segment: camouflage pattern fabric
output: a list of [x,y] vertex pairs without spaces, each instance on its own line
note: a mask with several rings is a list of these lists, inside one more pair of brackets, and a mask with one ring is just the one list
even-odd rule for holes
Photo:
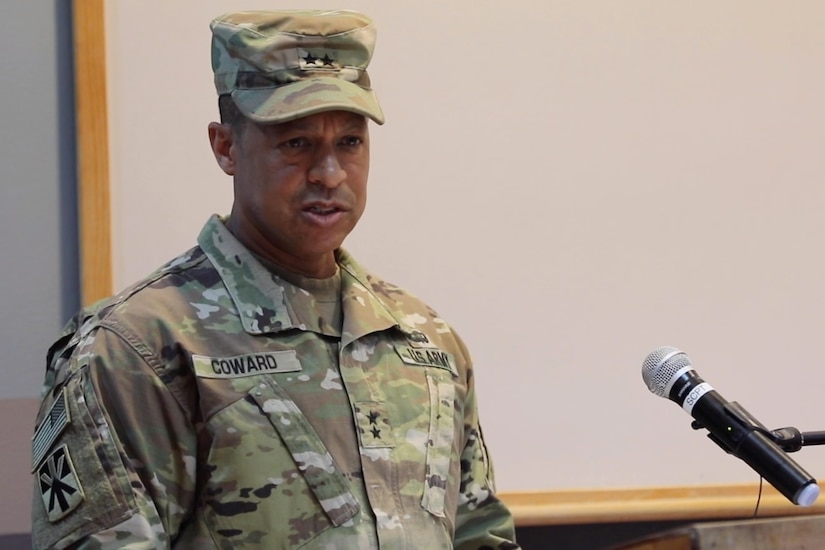
[[79,313],[50,350],[32,464],[35,480],[33,526],[34,548],[277,548],[332,549],[407,548],[516,549],[512,517],[494,493],[492,468],[480,430],[471,363],[463,342],[436,313],[408,293],[369,274],[344,251],[338,251],[344,319],[341,331],[321,321],[313,295],[280,279],[264,268],[227,230],[219,217],[212,217],[201,232],[197,246],[130,288]]
[[351,10],[290,10],[286,11],[250,11],[231,13],[215,18],[210,24],[212,35],[212,65],[217,95],[230,94],[236,105],[245,116],[257,122],[282,122],[337,108],[362,114],[383,125],[385,118],[371,84],[367,71],[376,43],[377,30],[371,19],[365,15]]

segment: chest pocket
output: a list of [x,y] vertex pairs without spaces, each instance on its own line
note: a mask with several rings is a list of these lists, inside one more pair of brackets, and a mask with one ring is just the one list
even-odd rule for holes
[[454,437],[455,433],[454,414],[455,387],[451,379],[438,372],[427,372],[427,379],[430,401],[430,416],[427,451],[426,455],[427,473],[422,501],[422,506],[431,513],[440,517],[444,517],[446,492],[450,479],[450,472]]
[[448,487],[453,486],[458,482],[454,459],[458,452],[454,447],[457,426],[456,409],[456,392],[455,379],[458,373],[454,357],[450,354],[439,349],[409,345],[395,345],[395,351],[407,368],[420,369],[425,373],[429,406],[426,451],[426,463],[424,487],[421,503],[422,507],[437,517],[446,517],[446,508],[453,503],[446,503]]
[[273,381],[263,381],[251,391],[250,395],[278,432],[296,464],[303,474],[313,494],[326,513],[333,525],[337,527],[354,517],[359,510],[357,502],[349,489],[347,481],[336,467],[331,456],[312,427],[292,400]]
[[359,506],[346,480],[317,434],[291,398],[272,379],[260,378],[245,397],[217,414],[211,421],[214,439],[208,460],[210,472],[205,491],[211,531],[233,545],[258,544],[264,547],[294,547],[310,540],[331,526],[337,527],[357,517]]

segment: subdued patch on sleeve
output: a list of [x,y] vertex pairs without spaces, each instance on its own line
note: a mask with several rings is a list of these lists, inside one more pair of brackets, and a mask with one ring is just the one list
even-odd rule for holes
[[[39,445],[51,444],[40,453],[45,457],[36,465],[32,517],[33,547],[38,548],[51,547],[56,543],[69,544],[120,522],[135,513],[136,505],[127,473],[93,391],[83,391],[83,376],[73,376],[61,393],[62,405],[57,405],[55,418],[58,427],[64,422],[60,407],[65,406],[65,425],[52,435],[40,436]],[[45,417],[40,422],[52,422]]]

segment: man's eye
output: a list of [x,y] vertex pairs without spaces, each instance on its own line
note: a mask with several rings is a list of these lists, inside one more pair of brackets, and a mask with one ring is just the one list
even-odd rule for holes
[[360,145],[364,141],[360,137],[356,136],[347,136],[342,140],[342,144],[349,147]]
[[291,149],[296,149],[306,147],[309,141],[304,138],[293,138],[288,140],[284,143],[285,147]]

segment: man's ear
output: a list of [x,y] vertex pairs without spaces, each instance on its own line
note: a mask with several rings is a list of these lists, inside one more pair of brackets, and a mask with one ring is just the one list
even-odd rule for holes
[[212,122],[208,126],[208,131],[211,148],[218,164],[223,171],[228,175],[234,175],[235,169],[235,147],[237,147],[235,134],[229,125]]

